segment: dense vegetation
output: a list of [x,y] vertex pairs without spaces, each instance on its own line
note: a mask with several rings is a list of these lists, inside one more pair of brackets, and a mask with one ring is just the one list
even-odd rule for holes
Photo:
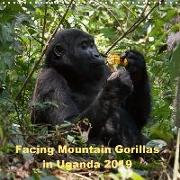
[[[173,53],[176,49],[175,45],[176,33],[180,31],[179,8],[179,2],[171,0],[158,2],[154,1],[137,1],[97,0],[92,0],[88,1],[84,0],[65,0],[55,1],[43,0],[39,1],[33,0],[27,0],[25,1],[0,1],[0,153],[2,164],[8,165],[6,155],[13,151],[13,144],[30,142],[29,138],[43,136],[47,131],[43,128],[38,131],[31,123],[30,119],[29,106],[38,72],[43,64],[43,57],[48,41],[58,29],[69,28],[78,28],[95,36],[96,43],[99,49],[102,54],[113,53],[121,53],[130,48],[140,50],[145,56],[151,83],[152,95],[152,108],[151,121],[143,130],[144,134],[152,139],[160,139],[165,140],[167,144],[173,143],[176,135],[175,126],[173,120],[173,101],[175,98],[175,76],[172,76]],[[0,170],[0,177],[3,175],[1,167]]]

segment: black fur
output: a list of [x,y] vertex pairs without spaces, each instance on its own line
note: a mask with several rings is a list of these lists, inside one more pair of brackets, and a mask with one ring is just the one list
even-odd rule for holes
[[[111,74],[103,59],[100,55],[94,43],[93,37],[86,33],[76,29],[63,30],[65,31],[58,32],[50,44],[46,55],[45,66],[40,73],[37,81],[33,97],[33,103],[31,115],[32,121],[36,123],[56,124],[60,124],[65,120],[71,121],[75,116],[87,117],[93,125],[89,135],[89,141],[97,143],[102,143],[107,145],[114,146],[117,144],[130,145],[130,146],[141,143],[141,135],[140,131],[147,121],[150,110],[150,93],[148,85],[148,79],[144,59],[142,55],[135,51],[128,51],[125,55],[129,62],[129,64],[126,69],[120,67],[118,71]],[[133,67],[136,67],[137,73],[134,74]]]
[[132,50],[125,52],[124,57],[125,58],[127,58],[128,62],[128,64],[126,68],[127,70],[130,74],[131,79],[133,83],[134,89],[131,95],[129,96],[124,104],[124,107],[128,112],[136,123],[137,126],[140,131],[148,121],[151,110],[151,103],[150,86],[144,58],[142,54],[137,51],[133,50]]

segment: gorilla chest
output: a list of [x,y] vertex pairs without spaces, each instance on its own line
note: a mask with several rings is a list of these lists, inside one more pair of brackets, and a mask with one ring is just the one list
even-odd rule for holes
[[72,99],[75,103],[80,112],[84,110],[93,102],[97,95],[99,91],[99,88],[95,89],[88,89],[84,88],[84,89],[77,91],[79,90],[72,90],[71,93],[71,97]]

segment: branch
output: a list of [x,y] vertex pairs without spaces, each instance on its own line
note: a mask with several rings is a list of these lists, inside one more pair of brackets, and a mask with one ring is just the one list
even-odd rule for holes
[[122,2],[121,5],[123,6],[132,14],[137,18],[137,15],[128,7]]
[[46,44],[42,50],[41,56],[40,57],[38,61],[36,61],[36,62],[28,76],[24,82],[20,90],[16,96],[15,98],[16,100],[20,97],[23,90],[26,86],[29,80],[32,76],[34,72],[42,60],[45,53],[48,47],[49,43],[53,38],[57,32],[60,26],[63,22],[64,21],[67,14],[74,0],[71,0],[64,14],[59,22],[58,26],[57,27],[54,31],[52,35],[49,39]]
[[115,41],[114,42],[111,46],[105,53],[105,56],[107,56],[107,55],[111,50],[111,49],[115,48],[113,47],[117,45],[116,44],[120,41],[126,36],[130,33],[134,31],[145,19],[146,21],[146,19],[159,4],[158,1],[147,14],[147,15],[143,17],[145,11],[147,7],[148,2],[146,5],[143,11],[140,16],[130,28],[121,36]]

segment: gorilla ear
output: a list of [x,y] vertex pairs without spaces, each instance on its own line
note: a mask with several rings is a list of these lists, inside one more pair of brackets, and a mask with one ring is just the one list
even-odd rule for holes
[[64,50],[60,44],[56,44],[53,49],[53,51],[56,56],[60,57],[64,54]]

